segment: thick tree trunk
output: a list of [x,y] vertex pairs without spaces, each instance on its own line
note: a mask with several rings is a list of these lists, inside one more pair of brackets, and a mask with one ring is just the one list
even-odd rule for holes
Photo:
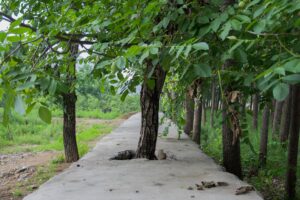
[[194,99],[191,97],[189,89],[186,94],[186,101],[185,105],[186,107],[186,113],[184,131],[187,135],[191,136],[191,132],[193,128],[194,114]]
[[78,45],[76,44],[70,44],[70,60],[71,58],[70,63],[71,63],[67,69],[67,75],[65,84],[69,86],[69,92],[62,94],[63,100],[63,116],[64,120],[63,127],[63,141],[64,145],[65,157],[66,162],[74,162],[78,160],[79,159],[79,155],[78,150],[76,139],[76,101],[77,99],[76,94],[73,88],[72,87],[76,78],[76,60],[78,52]]
[[216,99],[216,92],[215,83],[213,79],[212,82],[212,86],[211,88],[212,92],[211,90],[212,94],[211,96],[212,102],[210,117],[210,126],[213,127],[214,125],[214,116],[216,101],[215,103]]
[[256,93],[253,97],[253,121],[252,123],[253,129],[257,130],[258,126],[258,118],[259,102],[259,95]]
[[72,93],[63,94],[63,106],[64,110],[63,115],[64,120],[63,127],[63,136],[64,146],[65,156],[66,162],[74,162],[78,160],[79,158],[78,149],[76,139],[76,113],[75,109],[76,101],[76,96],[75,92],[70,92]]
[[195,107],[194,114],[193,131],[192,140],[198,144],[200,144],[201,134],[201,126],[202,108],[202,101],[200,95],[201,95],[200,92],[201,89],[199,88],[202,86],[198,85],[197,92],[197,97],[195,99]]
[[267,151],[268,138],[269,120],[270,110],[268,105],[267,105],[264,107],[262,119],[262,124],[260,140],[260,151],[259,156],[260,166],[262,167],[266,165]]
[[[238,111],[237,107],[239,103],[238,98],[232,99],[232,92],[236,91],[235,86],[228,82],[228,85],[224,87],[224,93],[226,97],[223,101],[222,122],[222,132],[223,154],[223,164],[226,170],[227,171],[234,174],[240,178],[242,178],[242,170],[240,152],[240,146],[239,131],[241,130],[239,126]],[[235,64],[234,60],[226,60],[222,68],[227,70]],[[235,132],[234,134],[233,129]]]
[[299,141],[300,121],[300,84],[293,86],[292,87],[292,103],[291,108],[292,106],[291,122],[288,151],[288,162],[287,166],[286,187],[286,191],[288,199],[294,199],[296,194],[295,190],[297,178],[296,174],[297,170],[298,145]]
[[233,133],[230,127],[229,128],[229,123],[227,119],[229,118],[229,115],[227,111],[223,107],[222,116],[223,120],[222,131],[223,151],[223,164],[227,172],[233,173],[234,174],[240,178],[242,178],[242,169],[241,165],[240,148],[240,143],[239,138],[234,144],[233,141]]
[[279,129],[280,129],[281,119],[283,105],[284,101],[276,101],[274,113],[274,117],[272,127],[272,135],[274,139],[278,137]]
[[280,129],[280,139],[281,143],[285,143],[287,141],[289,133],[290,127],[291,113],[291,109],[292,95],[291,88],[290,91],[289,95],[284,102],[282,113]]
[[[165,80],[166,73],[160,65],[157,65],[153,74],[151,78],[155,81],[155,85],[153,89],[149,87],[149,86],[145,80],[143,84],[140,95],[141,113],[141,125],[140,136],[138,145],[136,153],[136,158],[146,158],[151,160],[156,159],[155,153],[157,137],[158,133],[159,121],[159,103],[160,97]],[[150,72],[153,66],[152,66],[151,62],[147,62],[147,68],[146,73]]]

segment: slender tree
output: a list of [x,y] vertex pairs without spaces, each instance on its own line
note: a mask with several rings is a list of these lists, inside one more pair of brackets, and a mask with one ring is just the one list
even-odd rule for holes
[[194,118],[192,136],[192,140],[198,144],[200,144],[201,134],[201,128],[202,108],[201,91],[201,83],[198,83],[197,86],[197,94],[195,99],[195,103]]
[[294,85],[292,89],[292,101],[291,108],[292,106],[291,121],[290,134],[288,150],[288,158],[287,167],[286,184],[285,183],[286,190],[286,194],[289,200],[290,199],[295,199],[296,195],[296,187],[297,175],[296,177],[297,170],[298,146],[299,142],[300,120],[300,84],[296,85]]
[[264,110],[263,108],[262,125],[260,137],[260,147],[259,156],[260,166],[263,167],[266,165],[267,153],[268,136],[269,124],[269,120],[270,110],[268,105],[265,105]]
[[194,112],[195,103],[193,98],[192,95],[192,88],[189,88],[187,92],[186,91],[186,96],[185,105],[186,111],[185,124],[184,131],[186,134],[191,136],[191,131],[193,130]]
[[78,150],[76,139],[76,99],[77,99],[75,91],[74,84],[76,77],[76,61],[78,54],[78,45],[74,44],[70,44],[70,61],[67,68],[67,75],[65,83],[68,86],[69,90],[67,93],[63,93],[62,95],[63,99],[63,117],[64,121],[63,126],[63,136],[65,156],[66,162],[73,162],[78,160],[79,159],[79,155]]
[[212,103],[210,117],[210,126],[213,127],[214,123],[214,114],[216,107],[216,87],[215,82],[212,78],[211,88],[211,92],[212,96],[211,94]]
[[281,122],[281,118],[283,105],[284,101],[276,101],[274,113],[274,115],[272,127],[272,134],[273,138],[277,138],[278,136],[279,131]]
[[280,129],[280,141],[283,143],[287,141],[289,133],[290,128],[291,114],[291,106],[292,96],[291,87],[290,90],[289,96],[285,99],[283,107],[281,120]]
[[259,94],[257,93],[253,95],[253,118],[252,125],[253,129],[257,130],[258,126],[258,119],[259,103]]

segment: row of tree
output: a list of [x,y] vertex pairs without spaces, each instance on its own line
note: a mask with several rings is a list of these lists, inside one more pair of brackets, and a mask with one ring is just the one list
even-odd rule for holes
[[[194,133],[194,141],[200,141],[197,133],[201,107],[201,97],[211,79],[221,92],[217,98],[221,101],[223,116],[223,161],[227,170],[241,177],[240,150],[240,137],[243,130],[240,123],[241,104],[245,104],[247,96],[261,93],[264,98],[269,98],[271,92],[278,101],[284,100],[289,95],[289,85],[293,85],[293,90],[290,136],[290,156],[291,170],[295,170],[296,163],[299,132],[297,121],[299,121],[298,103],[300,75],[299,42],[299,14],[300,6],[298,0],[255,0],[251,1],[219,0],[148,0],[130,1],[118,0],[114,1],[76,0],[59,1],[3,0],[0,4],[1,21],[6,21],[10,23],[8,30],[0,32],[1,74],[1,96],[5,105],[3,119],[5,124],[9,123],[10,111],[14,109],[23,114],[38,105],[40,117],[47,122],[51,122],[51,114],[46,103],[39,100],[40,95],[61,96],[64,113],[64,139],[66,160],[70,162],[78,160],[75,129],[76,75],[76,63],[92,65],[91,74],[94,78],[108,80],[110,84],[110,90],[121,94],[123,99],[139,85],[142,85],[140,100],[141,104],[142,122],[139,143],[137,149],[137,158],[155,159],[155,151],[158,128],[158,115],[161,95],[163,91],[178,104],[187,92],[185,88],[190,87],[187,96],[192,99],[197,97]],[[166,112],[179,126],[185,121],[176,116],[177,107],[170,103],[170,109]],[[288,194],[291,198],[295,196],[294,187],[295,173],[291,173],[291,185]],[[192,118],[187,118],[186,123],[192,125]],[[220,106],[214,102],[215,107]]]

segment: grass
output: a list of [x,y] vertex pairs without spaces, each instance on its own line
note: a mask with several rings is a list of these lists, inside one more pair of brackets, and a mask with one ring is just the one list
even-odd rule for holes
[[[117,111],[107,112],[105,113],[101,111],[97,110],[80,110],[76,112],[76,116],[79,118],[89,118],[102,119],[109,120],[114,119],[120,117],[123,113]],[[57,110],[52,111],[52,115],[55,117],[62,117],[63,114],[61,110]]]
[[[286,171],[287,159],[287,149],[277,140],[272,139],[271,132],[269,136],[267,164],[265,168],[259,168],[258,156],[259,150],[260,131],[261,127],[259,125],[258,130],[254,130],[250,127],[247,128],[249,132],[244,134],[241,141],[241,154],[243,170],[245,180],[256,187],[261,192],[262,192],[266,200],[280,200],[284,199],[284,184]],[[222,138],[221,119],[221,115],[217,115],[214,128],[211,128],[208,121],[202,128],[202,148],[204,152],[215,159],[218,163],[222,164]],[[297,190],[298,198],[300,198],[300,180],[298,180],[296,188]],[[252,119],[249,114],[247,117],[247,124],[252,124]],[[250,139],[250,144],[242,141],[247,137]],[[300,173],[300,166],[297,170],[298,178]],[[209,119],[210,112],[207,112],[207,119]],[[261,116],[259,116],[259,123],[261,126]],[[298,163],[300,163],[300,155],[298,158]],[[253,150],[251,147],[252,144]]]

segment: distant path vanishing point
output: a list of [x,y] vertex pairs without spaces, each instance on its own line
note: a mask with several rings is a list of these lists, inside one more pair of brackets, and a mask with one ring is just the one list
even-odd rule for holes
[[[239,187],[248,185],[231,174],[226,172],[211,159],[207,156],[189,139],[183,135],[181,140],[177,140],[177,132],[174,126],[170,127],[167,138],[158,138],[157,149],[162,149],[167,152],[168,160],[161,160],[151,161],[143,159],[136,159],[123,161],[111,160],[107,160],[119,151],[136,148],[139,136],[140,118],[140,113],[132,116],[110,134],[104,137],[99,141],[94,149],[77,162],[72,164],[70,167],[60,174],[52,178],[44,184],[36,191],[24,198],[24,200],[186,200],[190,199],[207,200],[263,200],[255,191],[240,195],[235,195],[235,191]],[[205,188],[202,190],[197,190],[196,184],[201,185],[202,181],[226,182],[228,186],[219,186],[211,188]],[[160,134],[164,128],[160,127]]]

